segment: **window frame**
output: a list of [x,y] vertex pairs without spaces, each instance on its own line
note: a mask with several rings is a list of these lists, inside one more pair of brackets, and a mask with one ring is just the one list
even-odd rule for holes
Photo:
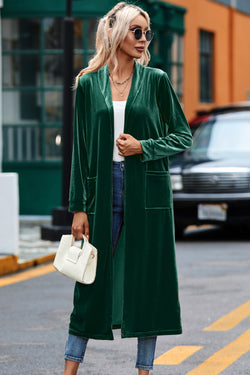
[[[199,99],[200,103],[214,103],[214,41],[215,37],[214,33],[203,29],[199,29],[199,80],[200,84],[199,91]],[[204,76],[204,70],[206,73],[208,77]],[[206,42],[207,46],[204,46]],[[204,65],[204,60],[205,62],[205,68]]]
[[[45,80],[46,68],[45,66],[46,56],[63,56],[63,48],[57,49],[45,49],[46,27],[46,20],[50,18],[54,20],[58,19],[59,21],[63,22],[63,17],[45,17],[41,18],[37,17],[30,17],[27,19],[34,19],[39,20],[40,24],[39,38],[40,40],[40,49],[16,49],[12,50],[4,49],[2,51],[2,56],[22,56],[26,55],[33,56],[38,56],[40,60],[39,80],[39,84],[28,86],[23,86],[19,85],[10,87],[6,86],[3,86],[3,94],[7,92],[16,92],[20,93],[20,98],[22,92],[30,92],[34,91],[36,94],[40,95],[41,111],[38,121],[29,123],[24,121],[21,123],[7,123],[3,121],[2,127],[4,132],[14,128],[18,133],[18,129],[33,128],[33,127],[38,128],[38,133],[40,130],[40,146],[39,146],[41,154],[39,158],[25,157],[20,157],[20,152],[13,152],[11,158],[11,153],[7,150],[6,154],[3,153],[3,163],[24,162],[50,162],[61,161],[62,155],[62,149],[59,156],[48,155],[46,151],[49,145],[46,141],[46,132],[50,129],[52,130],[56,128],[60,131],[62,130],[62,117],[60,121],[48,121],[46,118],[46,93],[51,92],[59,93],[59,95],[63,95],[63,75],[62,77],[62,85],[47,85]],[[74,57],[80,55],[83,62],[83,67],[87,66],[89,57],[95,53],[95,50],[89,49],[88,42],[88,31],[89,25],[92,20],[98,20],[98,16],[94,16],[90,17],[76,17],[75,20],[81,20],[82,43],[81,48],[74,48]],[[7,17],[2,20],[2,26],[5,20],[22,19]],[[29,151],[25,154],[32,155]],[[62,109],[63,107],[63,103],[61,103]],[[18,159],[15,155],[19,155]],[[36,151],[35,155],[38,155]],[[32,144],[30,146],[32,149]]]

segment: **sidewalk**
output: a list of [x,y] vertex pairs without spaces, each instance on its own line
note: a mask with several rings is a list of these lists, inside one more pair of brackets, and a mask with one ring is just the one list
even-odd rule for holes
[[0,255],[0,276],[6,275],[15,272],[19,271],[42,264],[48,263],[53,261],[59,242],[53,242],[49,241],[41,240],[40,235],[40,229],[42,225],[50,224],[50,217],[43,217],[21,216],[19,222],[20,226],[19,235],[19,253],[16,255]]
[[55,253],[58,246],[59,242],[53,242],[49,241],[41,240],[40,235],[40,229],[42,225],[46,225],[50,223],[50,217],[45,217],[44,219],[39,217],[33,217],[35,218],[25,216],[20,218],[20,226],[19,249],[19,261],[21,262],[40,257],[53,253]]
[[[20,216],[19,225],[20,225],[19,236],[19,253],[16,255],[6,255],[0,254],[0,277],[40,265],[53,262],[57,248],[58,248],[59,242],[54,242],[42,240],[40,233],[42,225],[50,224],[51,220],[50,216],[43,217],[41,216]],[[186,229],[186,234],[192,234],[192,232],[203,231],[209,230],[211,226],[205,225],[199,228],[192,226]]]

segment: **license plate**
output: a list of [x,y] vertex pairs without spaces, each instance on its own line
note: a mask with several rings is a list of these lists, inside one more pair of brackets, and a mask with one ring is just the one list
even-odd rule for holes
[[199,204],[198,207],[198,219],[203,220],[209,220],[226,221],[227,217],[227,204]]

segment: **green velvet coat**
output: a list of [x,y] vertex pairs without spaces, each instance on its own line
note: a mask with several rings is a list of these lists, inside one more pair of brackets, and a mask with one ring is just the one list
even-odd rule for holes
[[98,250],[98,260],[96,280],[92,285],[75,284],[74,307],[70,321],[69,334],[96,339],[113,339],[112,328],[121,327],[121,337],[143,337],[159,335],[178,334],[182,332],[176,267],[172,195],[168,164],[168,157],[189,148],[193,142],[189,127],[166,73],[158,69],[148,68],[136,62],[129,96],[126,102],[124,132],[141,141],[143,154],[125,157],[124,220],[123,230],[114,257],[112,255],[112,169],[114,126],[112,98],[107,65],[95,72],[86,74],[80,78],[76,93],[74,123],[74,143],[73,150],[69,209],[73,212],[86,211],[90,226],[90,241]]

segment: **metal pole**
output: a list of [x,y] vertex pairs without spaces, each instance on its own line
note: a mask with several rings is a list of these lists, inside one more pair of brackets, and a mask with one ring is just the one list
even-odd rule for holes
[[44,225],[41,229],[41,238],[45,240],[55,241],[59,241],[63,234],[71,233],[72,214],[68,212],[68,201],[70,178],[71,160],[73,137],[72,125],[73,119],[73,93],[72,89],[73,81],[73,54],[74,32],[74,24],[72,16],[72,0],[67,0],[66,7],[66,16],[63,20],[63,33],[64,59],[63,63],[64,71],[64,75],[63,106],[63,118],[62,141],[62,207],[59,207],[52,210],[52,225]]
[[66,13],[67,17],[72,17],[72,0],[67,0],[66,7]]
[[73,56],[74,34],[74,22],[72,16],[72,0],[67,0],[66,9],[66,16],[63,21],[63,33],[64,55],[64,59],[63,63],[64,67],[64,79],[63,102],[63,121],[62,144],[62,156],[63,160],[62,165],[62,207],[68,207],[68,199],[70,179],[71,160],[73,136],[72,126],[73,118],[73,93],[72,89],[73,81]]

